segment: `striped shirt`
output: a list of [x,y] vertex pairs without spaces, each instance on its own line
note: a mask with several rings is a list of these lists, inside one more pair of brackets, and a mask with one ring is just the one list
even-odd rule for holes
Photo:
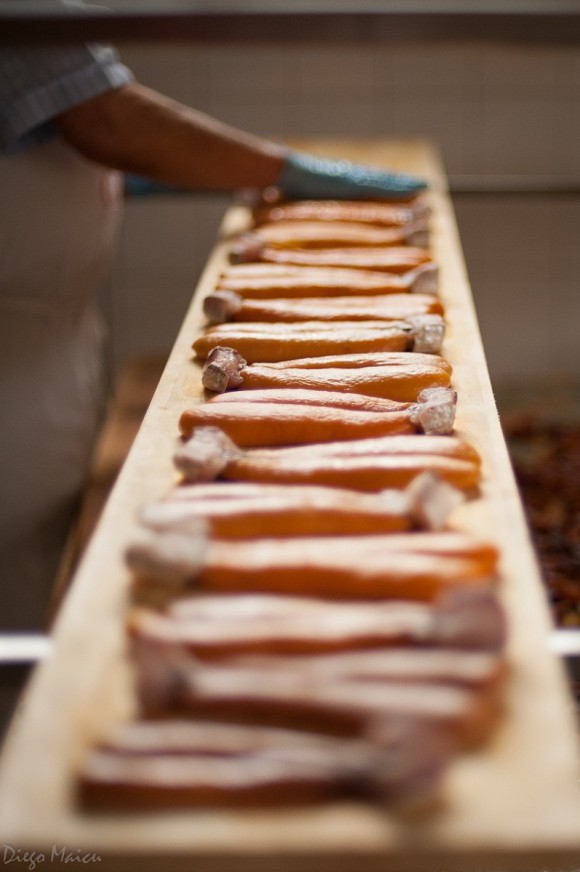
[[52,120],[61,113],[105,92],[115,89],[133,80],[132,72],[120,62],[116,53],[111,47],[94,44],[81,45],[43,45],[36,47],[0,48],[0,150],[9,153],[23,150],[35,143],[54,135]]

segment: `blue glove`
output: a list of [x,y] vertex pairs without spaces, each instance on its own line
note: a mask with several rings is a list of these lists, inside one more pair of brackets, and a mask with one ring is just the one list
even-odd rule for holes
[[411,175],[351,163],[345,160],[322,159],[301,152],[289,151],[276,186],[284,197],[291,199],[399,199],[410,198],[427,188],[426,182]]

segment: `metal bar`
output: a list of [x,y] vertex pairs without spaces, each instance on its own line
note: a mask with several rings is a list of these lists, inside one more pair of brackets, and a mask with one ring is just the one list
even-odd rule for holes
[[0,634],[0,666],[16,664],[35,663],[46,658],[52,650],[52,643],[49,637],[41,634],[27,633],[18,634]]
[[[367,5],[357,8],[356,4],[332,4],[325,12],[319,5],[310,11],[289,11],[289,4],[279,4],[268,10],[261,4],[240,4],[238,9],[223,4],[214,11],[184,6],[165,9],[155,8],[83,10],[68,6],[67,14],[56,14],[37,7],[14,9],[14,4],[0,4],[0,43],[23,43],[98,40],[112,40],[116,43],[129,40],[148,41],[231,42],[326,42],[350,40],[396,41],[413,40],[490,40],[501,42],[575,43],[580,40],[580,6],[575,2],[550,12],[550,4],[544,3],[531,12],[529,5],[520,4],[518,12],[480,11],[430,11],[426,5],[416,11],[401,11],[399,7],[386,6],[381,12]],[[450,8],[457,10],[457,3]]]
[[559,629],[551,631],[548,641],[549,649],[558,655],[564,657],[580,657],[580,630],[568,629]]
[[314,13],[343,13],[347,14],[359,12],[394,13],[474,14],[489,13],[504,15],[510,13],[523,14],[570,14],[580,9],[580,0],[510,0],[508,5],[505,0],[90,0],[90,5],[86,5],[84,0],[68,0],[68,8],[65,9],[61,0],[2,0],[1,10],[23,16],[34,16],[41,12],[47,12],[55,16],[80,14],[93,15],[109,11],[115,14],[121,11],[139,13],[148,12],[161,13],[187,12],[193,14],[208,12],[219,14],[231,13],[240,14],[303,12]]
[[580,704],[580,629],[571,629],[566,628],[553,630],[548,639],[548,645],[550,650],[564,661],[566,666],[566,670],[577,698],[578,704]]

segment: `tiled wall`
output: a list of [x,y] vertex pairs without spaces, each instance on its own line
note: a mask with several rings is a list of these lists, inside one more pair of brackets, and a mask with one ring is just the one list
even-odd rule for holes
[[[142,82],[235,125],[272,137],[313,136],[420,136],[438,142],[450,180],[476,189],[481,184],[559,185],[580,180],[580,52],[573,46],[518,46],[483,44],[389,44],[346,42],[341,44],[272,46],[258,45],[125,46],[121,54]],[[580,317],[580,197],[468,195],[458,196],[455,201],[461,235],[494,382],[575,375],[580,363],[580,345],[577,334]],[[107,300],[112,319],[116,365],[130,354],[169,349],[228,199],[203,196],[136,201],[128,206],[122,243]]]

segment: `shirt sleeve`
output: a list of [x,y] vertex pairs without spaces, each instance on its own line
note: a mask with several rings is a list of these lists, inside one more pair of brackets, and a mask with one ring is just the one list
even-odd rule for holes
[[108,46],[93,44],[68,46],[60,45],[19,48],[3,48],[0,52],[0,148],[6,152],[20,151],[54,133],[51,123],[56,116],[92,98],[122,86],[134,79],[129,69],[121,63],[115,50]]

